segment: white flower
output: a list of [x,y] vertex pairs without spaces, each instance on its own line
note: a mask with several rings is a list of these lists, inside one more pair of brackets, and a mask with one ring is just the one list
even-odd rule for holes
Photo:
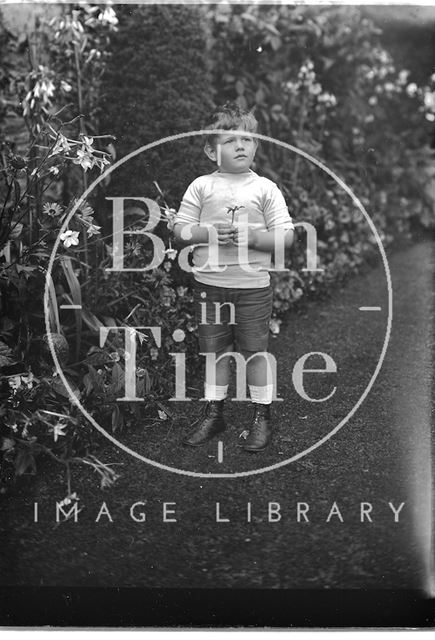
[[9,378],[8,383],[11,389],[16,390],[20,388],[21,386],[21,380],[20,376],[15,376],[11,378]]
[[323,103],[327,106],[333,107],[336,106],[337,102],[335,95],[326,92],[318,96],[317,100],[319,101],[317,102]]
[[53,428],[53,433],[54,441],[57,442],[59,436],[63,436],[67,435],[64,432],[64,431],[67,425],[59,421]]
[[274,319],[272,318],[269,323],[269,328],[272,334],[275,335],[279,334],[280,332],[280,326],[282,321],[280,320]]
[[410,83],[406,88],[406,90],[407,94],[411,97],[415,96],[418,91],[418,88],[416,84],[414,83]]
[[34,377],[32,372],[28,372],[30,373],[26,376],[21,376],[21,381],[26,385],[28,389],[31,389],[33,387]]
[[60,235],[60,239],[63,243],[66,248],[70,247],[72,245],[78,245],[79,243],[79,232],[70,230],[66,231]]
[[100,232],[101,226],[96,225],[92,223],[90,223],[86,231],[88,237],[92,237],[94,235],[98,235]]
[[52,166],[49,170],[49,172],[56,176],[59,174],[59,168],[54,166]]
[[49,157],[58,154],[58,153],[67,152],[71,150],[71,146],[65,136],[59,133],[59,137],[58,137],[52,150],[49,155]]
[[118,19],[114,10],[110,7],[106,7],[103,12],[101,12],[98,16],[98,20],[102,22],[105,22],[114,26],[118,24]]
[[405,85],[407,82],[410,71],[405,69],[403,70],[401,70],[398,75],[398,83],[401,85]]
[[88,152],[92,153],[94,150],[92,144],[93,146],[93,140],[95,140],[91,137],[85,135],[83,136],[82,137],[84,146]]
[[170,231],[172,231],[174,227],[177,213],[175,209],[171,208],[162,208],[165,213],[167,217],[167,226]]
[[55,87],[52,81],[48,79],[42,79],[37,81],[33,89],[33,96],[37,98],[41,99],[42,103],[46,104],[50,102],[50,98],[53,97],[55,91]]
[[432,92],[426,92],[424,96],[424,104],[427,110],[435,111],[435,92],[431,93]]
[[71,92],[72,91],[72,87],[69,83],[64,80],[61,80],[61,88],[67,93]]
[[78,164],[86,171],[94,166],[95,162],[94,158],[89,152],[86,147],[81,147],[83,148],[78,149],[76,158],[73,158],[73,163]]
[[378,104],[378,100],[377,96],[371,96],[368,101],[369,105],[372,106],[376,106],[374,105]]
[[313,95],[319,95],[321,92],[321,86],[319,83],[315,83],[309,87],[309,93]]
[[166,256],[171,260],[173,260],[176,258],[177,254],[177,250],[172,248],[170,248],[165,251]]

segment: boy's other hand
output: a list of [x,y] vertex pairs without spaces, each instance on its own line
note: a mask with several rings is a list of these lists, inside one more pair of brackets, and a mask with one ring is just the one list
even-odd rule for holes
[[256,243],[257,237],[257,231],[245,225],[240,226],[236,227],[234,235],[234,243],[238,246],[243,246],[254,247]]
[[233,243],[234,239],[234,235],[236,230],[234,226],[229,223],[218,223],[214,226],[217,233],[218,245],[227,245]]

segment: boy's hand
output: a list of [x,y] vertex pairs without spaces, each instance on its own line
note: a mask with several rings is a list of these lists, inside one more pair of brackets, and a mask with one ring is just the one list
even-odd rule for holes
[[234,226],[228,223],[219,223],[214,226],[217,233],[218,245],[228,245],[233,243],[235,231],[236,230]]
[[257,231],[251,228],[246,225],[241,225],[235,229],[234,239],[234,243],[238,246],[242,246],[255,247],[257,240]]

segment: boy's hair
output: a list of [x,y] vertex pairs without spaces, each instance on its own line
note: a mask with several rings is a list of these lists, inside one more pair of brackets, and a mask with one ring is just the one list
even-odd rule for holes
[[[252,111],[247,111],[243,109],[235,102],[226,102],[223,106],[217,107],[210,118],[209,124],[204,127],[206,129],[220,129],[231,130],[236,129],[256,133],[258,127],[258,123]],[[214,146],[217,136],[212,134],[205,134],[205,145]]]

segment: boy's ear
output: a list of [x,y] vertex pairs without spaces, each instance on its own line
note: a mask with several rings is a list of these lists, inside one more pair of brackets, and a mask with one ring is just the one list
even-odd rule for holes
[[212,145],[208,143],[204,146],[204,151],[207,156],[212,162],[216,162],[217,160],[217,152],[216,148]]

